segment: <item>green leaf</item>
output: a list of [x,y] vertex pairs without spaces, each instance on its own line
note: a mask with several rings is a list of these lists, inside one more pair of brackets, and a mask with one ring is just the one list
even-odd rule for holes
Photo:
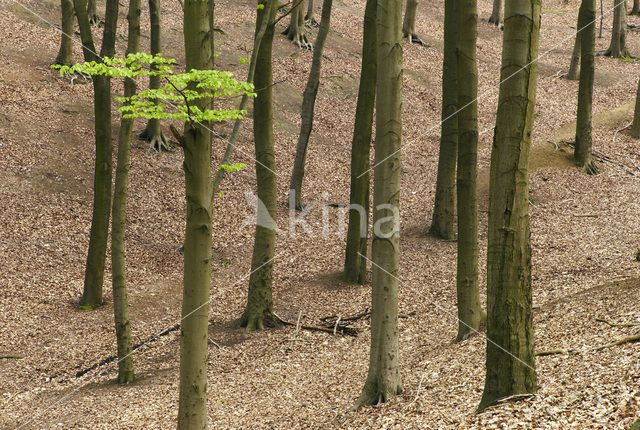
[[246,168],[246,164],[244,163],[234,163],[236,164],[226,165],[223,164],[219,166],[219,170],[224,170],[230,172],[234,172]]

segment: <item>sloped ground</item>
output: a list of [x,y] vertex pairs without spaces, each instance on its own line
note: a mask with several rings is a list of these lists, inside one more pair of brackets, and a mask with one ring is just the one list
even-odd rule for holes
[[[638,343],[593,352],[537,358],[539,392],[534,398],[474,415],[483,388],[485,338],[481,335],[455,345],[455,245],[425,236],[434,196],[439,120],[443,1],[420,3],[417,29],[433,49],[405,44],[404,126],[400,311],[414,316],[400,320],[401,365],[405,392],[388,404],[349,412],[366,377],[369,341],[367,319],[357,322],[362,334],[355,338],[283,328],[253,334],[231,327],[245,303],[253,230],[244,220],[253,213],[245,192],[255,189],[249,119],[245,123],[243,139],[233,161],[245,161],[250,168],[226,178],[216,206],[210,336],[209,409],[212,428],[626,428],[640,412]],[[76,378],[75,374],[115,352],[111,295],[106,281],[106,305],[89,313],[73,307],[81,291],[90,223],[93,147],[91,85],[71,85],[46,68],[57,52],[59,33],[42,20],[58,23],[57,1],[0,0],[0,19],[4,29],[0,42],[0,222],[3,230],[0,245],[0,355],[23,358],[0,358],[0,426],[8,428],[172,428],[177,414],[179,332],[172,332],[135,352],[138,383],[122,387],[114,385],[114,363]],[[634,99],[638,65],[598,56],[594,110],[602,120],[594,123],[594,148],[618,162],[600,164],[602,174],[591,177],[570,166],[568,148],[559,141],[572,135],[563,126],[574,121],[577,84],[557,77],[568,66],[578,6],[575,0],[568,4],[557,1],[544,3],[531,180],[531,206],[536,349],[585,348],[637,333],[638,328],[610,327],[594,318],[618,322],[639,321],[640,264],[634,258],[640,235],[640,143],[617,131],[630,120],[630,110],[613,116],[606,113]],[[334,27],[327,43],[304,192],[307,202],[317,202],[306,217],[311,234],[299,227],[291,237],[285,198],[299,124],[299,107],[311,56],[279,36],[275,40],[276,149],[281,201],[275,264],[275,310],[283,319],[317,325],[323,315],[355,315],[370,306],[369,286],[346,285],[334,279],[342,265],[344,241],[338,208],[328,209],[329,230],[322,234],[322,203],[347,203],[350,141],[358,77],[363,1],[335,1]],[[151,156],[139,141],[133,147],[127,238],[131,313],[135,340],[146,339],[180,322],[181,254],[184,202],[180,152]],[[501,32],[486,23],[492,4],[481,0],[478,49],[480,80],[480,192],[484,197],[499,81]],[[246,73],[237,61],[252,40],[253,2],[219,1],[216,19],[226,34],[218,37],[219,67]],[[166,55],[181,55],[181,24],[179,3],[163,2]],[[481,202],[481,262],[486,250],[486,202]],[[630,32],[628,40],[632,53],[640,54],[638,35]],[[606,49],[609,33],[606,27],[598,49]],[[121,24],[118,45],[122,52],[126,30]],[[148,16],[143,13],[143,32],[148,35]],[[216,157],[222,156],[223,142],[216,143]]]

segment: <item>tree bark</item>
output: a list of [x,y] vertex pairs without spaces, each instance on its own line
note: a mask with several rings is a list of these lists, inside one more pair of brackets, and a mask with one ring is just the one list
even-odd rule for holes
[[640,79],[639,79],[637,91],[636,96],[636,100],[634,112],[634,116],[631,131],[631,135],[636,139],[640,138]]
[[[120,126],[118,141],[118,152],[112,212],[112,232],[111,239],[112,261],[112,276],[114,311],[114,318],[117,341],[118,365],[118,383],[129,383],[135,380],[132,352],[132,342],[128,306],[126,279],[126,254],[125,249],[126,213],[126,205],[128,189],[128,177],[130,165],[130,148],[133,125],[133,119],[122,118]],[[130,0],[128,15],[128,39],[127,54],[138,52],[140,43],[140,26],[141,0]],[[132,97],[136,92],[136,85],[134,80],[127,78],[124,84],[124,97]]]
[[290,23],[283,33],[290,40],[300,48],[302,49],[313,50],[313,45],[308,40],[306,33],[304,18],[304,14],[305,0],[295,5],[290,14]]
[[399,369],[398,342],[398,287],[399,205],[401,169],[400,154],[402,127],[401,115],[402,109],[402,0],[379,0],[377,11],[377,83],[374,194],[374,231],[372,244],[373,280],[371,319],[371,340],[370,359],[368,375],[361,394],[357,402],[357,406],[381,403],[402,392],[402,387]]
[[403,37],[408,38],[411,43],[414,38],[419,39],[419,38],[416,34],[415,27],[416,15],[418,4],[418,0],[407,0],[405,13],[402,28],[403,33]]
[[89,19],[89,23],[94,26],[98,26],[100,23],[100,19],[97,13],[97,0],[88,0],[86,11]]
[[566,79],[571,80],[577,80],[579,77],[579,65],[581,54],[581,38],[580,36],[584,30],[576,33],[573,50],[570,63],[569,70],[566,76]]
[[628,14],[633,15],[640,15],[640,0],[633,0],[633,6],[631,12]]
[[250,330],[260,330],[267,326],[274,326],[277,321],[273,314],[272,283],[273,261],[274,255],[277,206],[277,186],[276,182],[273,125],[272,81],[272,46],[275,26],[274,20],[277,9],[277,0],[261,0],[266,7],[258,12],[257,23],[258,27],[264,13],[268,14],[268,24],[260,45],[256,63],[255,82],[257,96],[254,102],[254,117],[253,126],[255,145],[258,207],[257,208],[257,219],[249,285],[247,305],[243,314],[237,324]]
[[369,198],[370,182],[370,154],[374,108],[376,92],[376,70],[377,65],[376,44],[376,23],[377,5],[376,0],[367,0],[365,11],[361,70],[352,143],[350,193],[350,206],[345,255],[344,276],[345,281],[362,284],[366,282],[366,260],[368,240]]
[[504,0],[493,0],[493,4],[492,13],[489,19],[488,18],[488,22],[498,26],[501,20],[501,15],[502,1]]
[[322,55],[324,44],[330,28],[330,17],[332,5],[332,0],[324,0],[323,3],[320,28],[315,42],[312,63],[306,87],[303,94],[303,99],[301,111],[301,128],[297,145],[296,155],[290,183],[289,198],[289,204],[294,203],[295,209],[302,210],[302,186],[305,168],[305,163],[308,143],[313,125],[314,109],[319,85],[321,69]]
[[[149,149],[159,152],[170,150],[169,140],[162,132],[160,119],[154,118],[148,120],[146,127],[140,134],[140,138],[149,142]],[[150,22],[150,51],[151,55],[155,55],[161,53],[161,17],[160,0],[149,0]],[[160,76],[150,76],[149,81],[149,89],[159,89],[162,84]],[[156,67],[152,63],[151,68]]]
[[595,33],[595,11],[596,5],[595,0],[582,0],[578,18],[578,28],[582,29],[580,38],[581,42],[581,68],[579,85],[574,160],[576,165],[584,168],[587,173],[595,174],[598,170],[591,156],[592,144],[592,136],[591,132],[592,122],[592,105],[594,77]]
[[86,10],[87,8],[85,0],[73,0],[74,7],[74,11],[78,21],[81,37],[84,59],[86,62],[95,61],[97,60],[96,51],[91,30],[89,19]]
[[60,48],[57,56],[55,60],[55,64],[62,65],[71,65],[73,62],[73,39],[72,39],[74,31],[74,8],[72,0],[61,0],[61,31],[62,31]]
[[[112,142],[110,77],[102,76],[93,76],[96,156],[94,176],[94,191],[92,221],[89,246],[86,265],[83,295],[79,304],[82,309],[90,309],[102,305],[102,294],[107,243],[111,208],[112,176]],[[105,22],[100,58],[113,56],[115,52],[115,41],[119,4],[118,0],[107,0]],[[83,17],[78,16],[81,27],[88,24],[86,14],[82,11]],[[90,61],[96,59],[94,54],[90,54]],[[92,49],[92,39],[89,34],[91,45],[87,48]]]
[[537,77],[537,63],[530,60],[538,57],[541,0],[513,0],[506,3],[505,12],[501,77],[494,141],[491,155],[487,266],[487,336],[486,377],[484,391],[479,407],[480,411],[504,398],[516,394],[534,393],[537,389],[535,366],[531,295],[531,256],[528,206],[529,188],[528,161],[534,115],[535,94]]
[[462,107],[458,114],[458,154],[457,177],[458,225],[457,258],[457,283],[458,319],[459,325],[456,340],[461,341],[476,333],[482,318],[482,310],[480,304],[478,281],[478,214],[477,191],[477,148],[478,144],[477,105],[477,82],[478,78],[476,58],[477,23],[477,0],[458,0],[457,64],[458,88],[458,106]]
[[613,16],[612,35],[610,45],[604,55],[616,58],[622,58],[629,57],[630,54],[626,46],[626,0],[614,0],[614,9]]
[[[207,366],[209,291],[211,277],[212,217],[213,208],[211,162],[211,138],[208,123],[198,123],[186,122],[182,139],[184,158],[186,201],[186,222],[184,248],[184,280],[181,327],[180,358],[180,384],[178,422],[178,429],[203,429],[207,427]],[[211,68],[211,47],[209,38],[213,36],[208,15],[210,11],[208,2],[200,0],[186,0],[184,4],[184,31],[186,70],[206,70]],[[194,103],[203,111],[211,105],[207,99],[200,99]],[[196,89],[194,84],[191,89]]]
[[312,0],[306,0],[308,1],[307,12],[305,18],[306,23],[307,23],[312,26],[318,26],[318,24],[316,20],[315,21],[314,5],[314,1]]
[[456,166],[458,146],[458,127],[457,106],[458,100],[457,85],[457,56],[456,52],[457,40],[457,0],[445,0],[444,35],[444,48],[442,82],[442,92],[441,131],[435,199],[431,225],[429,231],[433,236],[448,240],[453,240],[455,236],[454,229]]

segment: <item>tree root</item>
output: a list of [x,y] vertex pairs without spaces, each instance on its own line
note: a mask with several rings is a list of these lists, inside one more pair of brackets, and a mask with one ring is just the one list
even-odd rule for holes
[[313,51],[313,46],[311,42],[310,43],[305,33],[304,32],[296,31],[289,26],[281,33],[284,35],[290,40],[297,46],[301,49],[310,50],[308,51]]
[[593,160],[588,161],[583,167],[585,171],[588,175],[596,175],[600,172],[597,166]]
[[105,21],[102,21],[98,15],[90,15],[89,17],[89,21],[90,25],[96,28],[98,28],[102,26],[104,22]]
[[413,33],[405,33],[402,37],[407,38],[410,43],[415,43],[420,45],[426,48],[430,47],[430,45],[422,40],[417,34]]
[[500,21],[499,17],[495,17],[493,14],[489,17],[488,21],[490,24],[494,24],[496,27],[500,25]]
[[596,351],[616,346],[622,345],[628,343],[632,343],[640,341],[640,334],[636,334],[638,335],[629,336],[622,338],[606,344],[590,347],[586,349],[581,350],[577,349],[560,349],[540,351],[535,353],[536,356],[543,356],[567,354],[575,355],[583,352]]
[[257,313],[250,313],[245,310],[244,314],[240,317],[236,323],[236,326],[244,328],[248,331],[260,331],[266,328],[274,328],[281,324],[285,323],[273,313],[269,312]]
[[172,152],[172,145],[171,140],[162,133],[161,130],[159,134],[151,133],[146,129],[137,136],[142,140],[149,142],[149,146],[147,152],[148,154],[154,151],[158,153],[165,152]]
[[314,18],[308,19],[306,16],[305,19],[305,25],[310,28],[315,28],[319,27],[320,23]]

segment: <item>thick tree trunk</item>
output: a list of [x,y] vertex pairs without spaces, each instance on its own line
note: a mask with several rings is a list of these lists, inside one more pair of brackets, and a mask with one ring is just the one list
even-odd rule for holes
[[640,138],[640,79],[639,79],[637,91],[636,96],[636,101],[635,105],[634,116],[631,131],[631,135],[636,139]]
[[[139,137],[144,140],[150,142],[149,149],[159,152],[166,151],[170,149],[168,138],[162,132],[160,119],[153,118],[148,120],[146,127],[142,132]],[[150,22],[150,51],[151,55],[155,55],[161,53],[161,17],[160,0],[149,0]],[[162,84],[160,76],[150,76],[149,81],[149,89],[159,89]],[[155,67],[152,63],[151,67]]]
[[604,55],[616,58],[623,58],[631,56],[626,46],[626,0],[614,0],[614,5],[613,20],[611,41],[608,49]]
[[571,80],[577,80],[579,77],[579,65],[581,54],[581,33],[586,30],[582,30],[576,34],[573,50],[570,63],[569,70],[566,76],[566,79]]
[[274,32],[274,19],[277,9],[277,2],[273,0],[262,1],[266,8],[259,11],[256,25],[258,26],[264,13],[268,14],[268,25],[262,40],[257,58],[255,77],[255,86],[258,95],[254,101],[254,119],[253,125],[256,159],[257,193],[258,200],[256,229],[246,309],[237,324],[250,330],[258,330],[275,325],[276,319],[273,314],[272,285],[273,260],[274,256],[277,204],[277,186],[276,182],[273,125],[272,81],[272,47]]
[[87,15],[89,19],[90,24],[94,26],[98,26],[100,23],[100,19],[97,13],[97,0],[88,0],[87,7],[86,12],[87,10]]
[[584,168],[587,173],[595,174],[598,170],[591,156],[592,144],[592,136],[591,132],[592,122],[592,105],[594,77],[595,33],[595,9],[596,5],[595,0],[582,0],[578,18],[578,28],[582,29],[580,38],[581,42],[581,69],[579,85],[574,158],[575,164]]
[[537,390],[535,366],[531,295],[531,256],[528,206],[529,192],[528,161],[534,115],[535,94],[537,77],[537,63],[530,60],[538,57],[541,0],[513,0],[506,3],[505,12],[501,77],[494,141],[491,156],[487,264],[487,345],[485,386],[479,411],[510,395],[533,393]]
[[321,68],[322,54],[325,41],[329,31],[332,0],[324,0],[323,3],[320,28],[315,42],[312,63],[306,87],[303,95],[303,99],[301,111],[301,128],[297,146],[295,161],[290,183],[289,198],[289,205],[294,203],[295,209],[302,210],[302,185],[304,174],[307,149],[309,138],[312,130],[315,104],[319,85]]
[[344,273],[344,279],[348,282],[363,284],[366,280],[366,260],[368,240],[368,232],[370,176],[370,154],[373,118],[376,90],[376,69],[377,65],[376,44],[376,14],[377,5],[376,0],[367,0],[365,11],[361,70],[352,143],[351,163],[350,204],[349,218],[346,242]]
[[61,31],[62,31],[60,48],[57,56],[55,60],[55,64],[62,65],[71,65],[73,62],[73,44],[74,22],[74,8],[72,0],[61,0]]
[[[132,352],[132,344],[130,322],[129,318],[126,279],[126,261],[125,242],[126,220],[126,205],[128,189],[128,178],[130,163],[130,148],[133,125],[133,119],[122,118],[120,126],[118,141],[118,152],[112,212],[112,232],[111,239],[112,261],[112,276],[114,311],[114,318],[117,341],[118,363],[119,368],[118,377],[118,383],[129,383],[135,380]],[[138,52],[140,39],[140,26],[141,0],[130,0],[128,15],[128,39],[127,54]],[[132,97],[136,91],[135,81],[131,79],[126,79],[124,85],[124,97]]]
[[456,167],[458,138],[458,129],[457,106],[458,100],[457,85],[457,56],[456,52],[457,40],[457,0],[445,0],[444,35],[444,51],[442,81],[442,91],[441,130],[436,189],[432,220],[429,233],[436,237],[448,240],[453,240],[455,236],[454,229],[455,196]]
[[373,280],[371,319],[371,342],[369,372],[361,394],[357,402],[357,406],[381,403],[402,392],[402,387],[399,369],[398,342],[398,287],[399,205],[401,169],[400,154],[402,127],[401,115],[402,109],[402,0],[379,0],[377,12],[377,85],[374,190],[374,230],[372,246]]
[[455,340],[460,341],[477,332],[482,318],[482,310],[480,304],[478,281],[478,214],[477,191],[477,147],[478,143],[477,106],[477,82],[478,78],[476,59],[477,23],[477,0],[458,0],[457,66],[458,86],[458,106],[462,107],[458,114],[458,154],[457,177],[458,222],[457,265],[458,334]]
[[[81,308],[89,309],[102,305],[102,293],[110,214],[111,210],[112,160],[111,96],[110,78],[103,76],[93,76],[96,156],[94,175],[94,191],[92,221],[85,275],[83,295],[79,304]],[[100,57],[109,57],[115,55],[115,42],[119,0],[107,0],[104,32]],[[92,53],[90,59],[95,59]]]
[[290,23],[289,25],[282,34],[286,35],[289,40],[296,44],[299,48],[311,50],[313,49],[313,45],[308,40],[306,33],[304,18],[305,10],[304,12],[305,2],[303,1],[296,5],[290,14]]
[[498,26],[501,20],[501,15],[502,1],[504,0],[493,0],[493,4],[492,13],[489,19],[488,18],[488,22]]
[[[203,429],[207,427],[207,366],[209,291],[211,278],[212,216],[213,211],[211,161],[211,139],[208,123],[194,123],[186,122],[183,137],[186,202],[186,222],[184,248],[184,280],[181,327],[180,358],[180,384],[178,422],[178,429]],[[213,31],[210,27],[208,15],[210,11],[207,1],[199,0],[186,0],[184,4],[184,31],[186,70],[206,70],[211,68],[210,38]],[[195,103],[203,112],[211,103],[204,98]]]

